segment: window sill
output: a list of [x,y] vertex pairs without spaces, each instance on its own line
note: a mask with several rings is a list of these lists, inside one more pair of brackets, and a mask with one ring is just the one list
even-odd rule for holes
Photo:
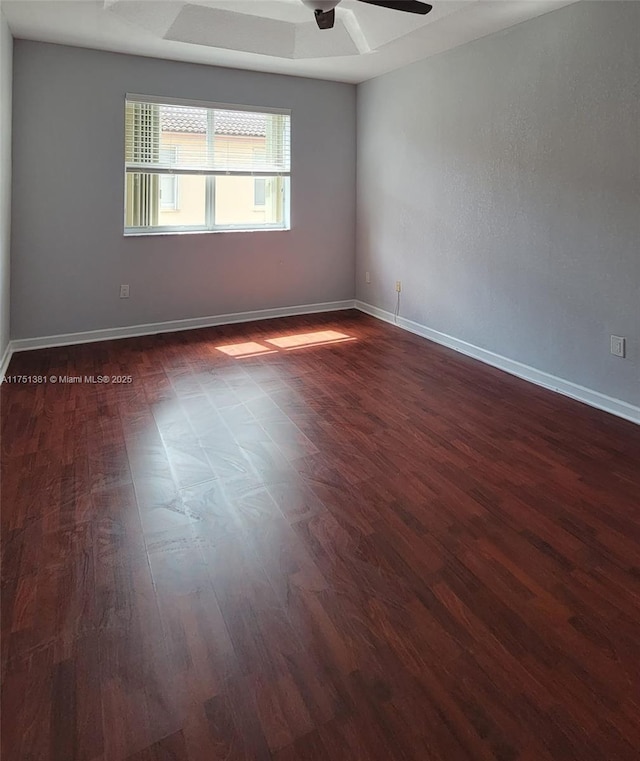
[[211,230],[207,229],[203,230],[171,230],[149,231],[131,231],[133,232],[124,231],[123,237],[147,237],[185,235],[217,234],[222,233],[257,233],[286,232],[290,231],[291,227],[264,228],[258,227],[256,228],[239,228],[219,229]]

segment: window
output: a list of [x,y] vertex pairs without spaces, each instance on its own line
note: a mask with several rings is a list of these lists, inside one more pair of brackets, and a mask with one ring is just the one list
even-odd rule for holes
[[[168,174],[160,176],[160,209],[164,211],[178,211],[178,176],[174,174]],[[160,161],[163,163],[171,163],[176,164],[178,159],[178,146],[171,146],[160,149]]]
[[125,107],[125,234],[247,229],[287,229],[289,225],[290,115],[286,112],[171,100],[128,94]]
[[266,182],[265,178],[254,178],[254,206],[265,206],[266,202]]

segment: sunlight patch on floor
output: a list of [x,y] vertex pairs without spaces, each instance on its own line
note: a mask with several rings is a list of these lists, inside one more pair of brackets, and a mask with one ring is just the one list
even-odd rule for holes
[[231,357],[238,358],[252,356],[269,353],[275,353],[275,350],[256,342],[244,342],[242,343],[232,344],[216,347],[218,351],[226,354]]
[[323,331],[318,331],[296,334],[289,336],[267,339],[266,342],[283,349],[297,348],[301,346],[307,346],[330,343],[338,341],[342,341],[351,338],[347,335],[333,330],[327,330]]
[[275,353],[279,350],[289,351],[295,349],[347,342],[356,340],[356,338],[334,330],[324,330],[311,332],[295,334],[288,336],[264,339],[264,343],[254,341],[231,344],[215,347],[219,351],[236,359],[258,356]]

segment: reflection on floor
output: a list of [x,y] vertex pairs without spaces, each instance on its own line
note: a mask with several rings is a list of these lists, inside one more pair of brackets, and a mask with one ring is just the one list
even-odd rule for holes
[[229,345],[217,346],[217,350],[239,359],[268,353],[272,353],[278,349],[290,350],[356,340],[355,337],[333,330],[325,330],[263,339],[268,346],[254,341],[237,343]]

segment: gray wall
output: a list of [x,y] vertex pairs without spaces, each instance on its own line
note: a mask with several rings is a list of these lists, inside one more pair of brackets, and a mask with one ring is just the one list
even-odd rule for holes
[[[352,85],[194,65],[16,40],[14,64],[14,151],[12,257],[12,338],[25,338],[210,315],[353,298],[355,229],[355,89]],[[240,232],[123,238],[124,94],[129,92],[292,109],[292,231],[245,233]],[[131,299],[119,300],[120,283],[130,283]]]
[[[358,87],[358,143],[357,298],[392,312],[395,304],[394,280],[403,280],[401,315],[428,327],[635,405],[640,403],[640,2],[585,2],[558,10],[509,30],[372,80]],[[628,358],[624,361],[609,354],[609,334],[626,335]],[[372,284],[364,284],[366,270],[371,272]]]
[[11,204],[11,124],[12,102],[12,60],[13,40],[4,16],[0,10],[0,359],[2,358],[9,342],[10,334],[9,324],[10,314],[10,238]]

